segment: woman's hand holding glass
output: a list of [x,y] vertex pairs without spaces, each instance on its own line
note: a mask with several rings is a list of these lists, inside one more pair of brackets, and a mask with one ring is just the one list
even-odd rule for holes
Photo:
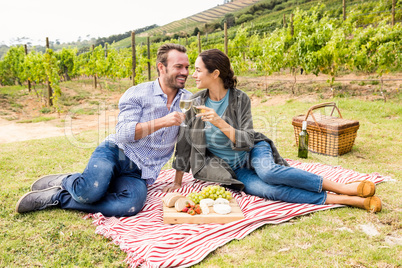
[[205,123],[205,125],[204,129],[206,129],[211,128],[211,124],[212,124],[216,125],[213,123],[217,121],[216,120],[220,119],[220,118],[216,113],[214,109],[204,106],[197,106],[199,113],[197,113],[196,117],[201,117],[201,121],[202,119]]
[[[200,96],[199,96],[193,99],[193,105],[194,111],[196,115],[197,118],[200,113],[200,115],[205,112],[205,105],[204,107],[203,102]],[[206,123],[204,129],[210,128],[211,127],[209,123]]]

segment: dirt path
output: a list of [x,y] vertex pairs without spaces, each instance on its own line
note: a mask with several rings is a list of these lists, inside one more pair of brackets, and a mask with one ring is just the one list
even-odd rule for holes
[[106,111],[102,111],[99,115],[89,115],[73,116],[69,114],[61,116],[60,118],[45,122],[33,123],[17,123],[0,118],[0,143],[7,143],[23,141],[35,139],[40,139],[59,136],[71,136],[89,130],[97,130],[101,133],[109,132],[108,133],[113,131],[116,123],[118,111],[116,110],[110,110]]
[[33,123],[25,124],[17,123],[8,121],[0,118],[0,143],[5,143],[22,141],[34,139],[45,138],[64,135],[63,129],[52,125],[46,122]]

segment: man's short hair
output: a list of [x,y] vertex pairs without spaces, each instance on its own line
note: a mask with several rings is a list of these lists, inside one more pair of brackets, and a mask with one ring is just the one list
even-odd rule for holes
[[[158,49],[157,56],[156,64],[157,66],[159,62],[163,64],[166,68],[167,66],[167,60],[169,51],[174,50],[184,53],[187,51],[185,47],[181,45],[172,43],[166,43],[168,44],[164,44]],[[159,75],[159,70],[157,67],[158,77]]]

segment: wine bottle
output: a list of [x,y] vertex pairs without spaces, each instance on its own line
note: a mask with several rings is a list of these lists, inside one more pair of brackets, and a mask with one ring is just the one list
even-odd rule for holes
[[307,121],[303,121],[302,126],[302,130],[299,134],[299,140],[298,153],[298,157],[303,158],[307,158],[308,156],[308,142],[309,136],[307,132]]

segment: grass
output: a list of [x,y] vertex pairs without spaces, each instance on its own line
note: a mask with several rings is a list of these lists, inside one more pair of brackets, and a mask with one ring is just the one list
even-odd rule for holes
[[33,123],[44,122],[49,121],[55,119],[55,117],[35,117],[37,118],[30,119],[20,120],[16,122],[18,123]]
[[[18,99],[19,98],[28,94],[28,93],[23,90],[26,87],[20,86],[8,86],[6,87],[0,87],[0,108],[1,108],[7,103],[12,111],[15,112],[15,111],[19,111],[23,108],[22,107],[20,103],[17,103]],[[9,120],[13,120],[10,116]]]
[[[401,163],[402,141],[400,135],[402,116],[401,92],[385,102],[380,100],[371,101],[356,97],[340,98],[320,100],[318,93],[315,100],[308,100],[294,96],[283,103],[279,102],[272,106],[261,104],[252,108],[256,130],[264,133],[273,139],[282,155],[287,158],[297,159],[297,150],[293,131],[292,120],[293,116],[305,113],[311,105],[324,101],[335,101],[340,109],[344,118],[360,120],[360,128],[352,151],[340,157],[327,157],[310,153],[306,162],[319,162],[332,165],[337,165],[364,173],[378,172],[383,175],[390,176],[397,181],[380,184],[377,189],[377,194],[383,199],[383,212],[376,214],[371,214],[359,209],[345,207],[315,213],[295,218],[283,224],[263,226],[239,241],[233,241],[209,254],[203,261],[193,267],[374,267],[402,267],[401,244],[393,245],[387,242],[391,237],[402,239],[402,197],[400,193],[402,173]],[[19,215],[13,211],[19,198],[28,191],[32,182],[42,175],[66,172],[81,172],[85,167],[95,145],[85,146],[97,143],[99,134],[94,130],[75,135],[75,143],[66,137],[60,137],[20,142],[0,144],[0,171],[2,181],[0,195],[0,267],[32,267],[36,266],[53,267],[125,267],[124,261],[126,254],[104,237],[95,233],[95,227],[90,220],[83,219],[85,213],[55,209]],[[378,236],[369,236],[362,231],[360,225],[371,224],[380,232]],[[272,96],[281,94],[273,91]],[[164,168],[170,168],[169,163]]]

